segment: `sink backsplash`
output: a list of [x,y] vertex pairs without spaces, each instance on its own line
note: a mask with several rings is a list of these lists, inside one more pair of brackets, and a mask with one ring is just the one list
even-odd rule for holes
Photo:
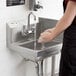
[[[35,39],[34,38],[34,32],[31,34],[26,35],[28,36],[23,36],[21,32],[22,30],[23,24],[18,24],[20,23],[16,24],[18,23],[10,25],[7,23],[7,29],[6,27],[7,31],[7,41],[10,43],[17,42],[25,42],[31,40]],[[55,26],[57,22],[57,20],[49,19],[43,18],[39,18],[39,23],[37,23],[36,28],[36,39],[38,39],[40,35],[40,33],[49,28],[51,28]],[[63,36],[62,35],[64,34],[62,34],[57,37],[59,38],[55,38],[60,40],[58,41],[62,41]],[[8,41],[8,40],[9,40],[10,41]]]

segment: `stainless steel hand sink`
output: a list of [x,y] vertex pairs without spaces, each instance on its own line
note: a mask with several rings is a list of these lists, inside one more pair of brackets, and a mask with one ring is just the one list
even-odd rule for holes
[[29,41],[26,43],[21,44],[18,46],[25,48],[27,48],[27,52],[28,50],[28,49],[34,52],[36,52],[37,56],[37,57],[46,58],[44,57],[49,57],[50,55],[54,55],[60,52],[60,47],[61,49],[60,45],[61,46],[60,42],[58,41],[53,40],[53,41],[46,43],[41,43],[43,44],[36,42],[38,41]]
[[7,47],[11,50],[17,52],[25,58],[27,59],[36,60],[34,61],[38,60],[51,56],[56,54],[60,52],[62,44],[62,35],[58,36],[57,38],[50,42],[43,44],[38,43],[37,41],[40,35],[40,33],[49,28],[55,27],[53,26],[56,24],[57,20],[48,19],[40,18],[39,19],[39,23],[36,24],[36,31],[35,29],[36,33],[35,31],[36,35],[36,38],[34,38],[34,33],[30,34],[29,33],[27,37],[23,37],[21,33],[22,28],[21,24],[20,26],[18,25],[19,26],[14,26],[12,27],[11,25],[7,24],[6,32],[7,34]]
[[37,50],[42,51],[40,50],[45,49],[51,46],[51,47],[56,45],[59,44],[60,44],[60,43],[56,41],[52,41],[47,43],[41,43],[43,44],[36,42],[38,41],[31,41],[20,45],[21,47],[28,48],[32,50],[39,51]]

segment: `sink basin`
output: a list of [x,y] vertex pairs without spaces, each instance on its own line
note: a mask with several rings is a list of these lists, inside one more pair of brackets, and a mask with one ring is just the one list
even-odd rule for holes
[[45,49],[51,46],[51,47],[55,45],[59,44],[59,42],[54,41],[42,44],[37,42],[38,41],[31,41],[24,44],[21,44],[20,46],[25,48],[25,47],[36,51],[41,50],[45,48]]
[[42,59],[46,58],[50,56],[58,54],[60,52],[62,45],[62,35],[58,36],[57,38],[50,42],[43,44],[38,43],[37,41],[40,35],[40,33],[49,28],[55,27],[54,26],[57,22],[57,20],[48,19],[40,18],[39,19],[39,23],[36,24],[36,39],[34,39],[34,31],[33,33],[28,35],[27,37],[23,37],[21,33],[21,29],[22,31],[21,27],[22,27],[21,24],[19,28],[19,24],[16,28],[16,26],[11,27],[11,26],[7,24],[7,30],[6,28],[7,38],[7,46],[9,49],[18,53],[25,58],[28,59],[36,61]]
[[[29,41],[31,42],[24,43],[18,46],[25,48],[26,48],[37,53],[37,57],[48,57],[48,56],[56,54],[60,52],[59,48],[60,50],[59,46],[60,48],[61,45],[59,41],[53,41],[46,43],[42,44],[37,42],[38,41]],[[27,49],[27,51],[28,51],[28,50]]]
[[60,52],[62,45],[62,43],[58,41],[53,41],[48,43],[42,44],[36,42],[38,41],[26,41],[28,42],[20,43],[13,43],[10,47],[11,50],[21,53],[19,54],[22,55],[24,58],[29,59],[35,61],[41,60],[48,57],[58,54]]

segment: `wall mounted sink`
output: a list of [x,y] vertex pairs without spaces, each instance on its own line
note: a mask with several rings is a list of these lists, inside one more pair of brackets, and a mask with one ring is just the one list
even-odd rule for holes
[[52,41],[44,44],[41,44],[36,41],[29,41],[31,42],[24,43],[18,46],[25,48],[27,48],[27,52],[28,50],[28,49],[32,51],[37,53],[37,57],[45,57],[43,58],[48,57],[51,55],[55,55],[53,54],[59,53],[60,49],[58,52],[59,47],[57,46],[60,46],[60,42],[56,41]]
[[39,19],[39,23],[36,24],[36,41],[34,38],[34,33],[31,34],[26,37],[23,37],[21,34],[22,26],[20,25],[12,27],[10,26],[12,25],[7,24],[7,30],[6,28],[7,36],[7,46],[10,50],[20,53],[20,56],[21,54],[24,58],[32,60],[37,61],[41,59],[43,59],[50,56],[54,55],[60,52],[62,44],[62,34],[59,36],[54,40],[50,42],[43,44],[38,43],[37,40],[39,38],[41,31],[42,33],[45,29],[52,28],[57,22],[57,20],[50,19],[40,18]]

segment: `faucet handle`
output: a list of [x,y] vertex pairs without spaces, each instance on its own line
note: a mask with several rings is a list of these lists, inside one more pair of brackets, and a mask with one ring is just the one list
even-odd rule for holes
[[33,33],[34,28],[26,28],[26,25],[23,25],[21,32],[22,36],[27,36],[29,34]]
[[38,9],[42,8],[43,10],[43,6],[41,6],[39,0],[37,5],[36,3],[34,6],[34,10],[37,11],[37,9]]

